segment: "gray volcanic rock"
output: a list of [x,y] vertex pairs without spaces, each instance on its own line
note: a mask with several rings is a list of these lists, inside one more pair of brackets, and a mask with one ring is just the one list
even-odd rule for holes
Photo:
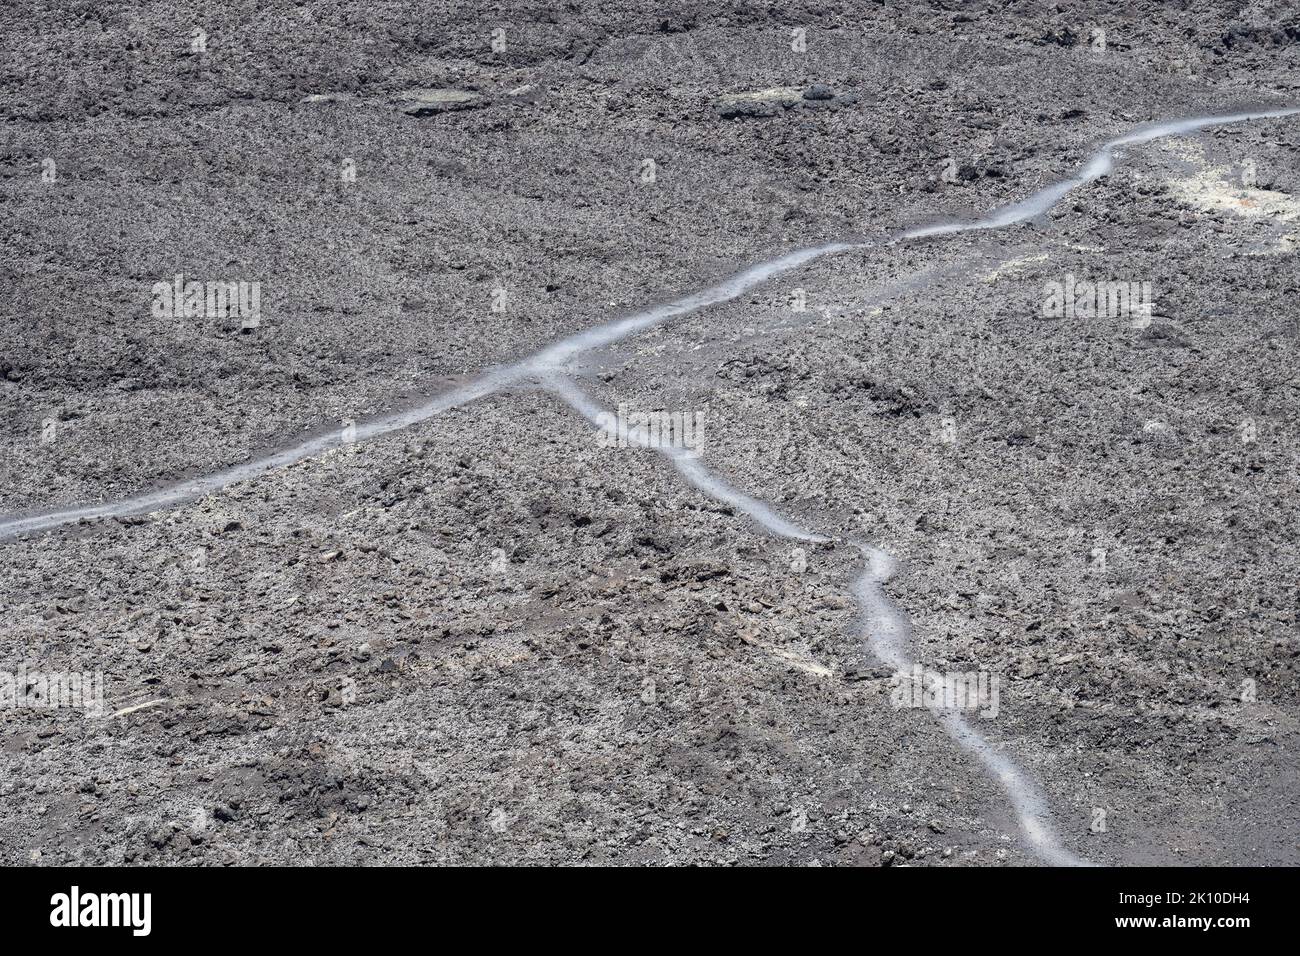
[[[908,654],[929,672],[998,679],[998,711],[968,724],[1040,791],[1062,846],[1102,865],[1295,865],[1300,754],[1300,596],[1296,257],[1300,250],[1300,118],[1260,119],[1122,147],[1112,167],[1030,221],[977,232],[944,232],[1077,175],[1097,146],[1153,120],[1295,104],[1300,63],[1293,4],[938,4],[916,0],[766,7],[706,0],[662,8],[620,0],[588,5],[218,0],[207,5],[18,3],[0,7],[0,191],[0,521],[129,499],[319,440],[319,453],[171,503],[0,540],[0,863],[15,864],[515,864],[993,866],[1042,862],[1000,780],[872,653],[861,593],[875,587],[902,615]],[[590,405],[546,390],[554,361],[429,416],[406,415],[569,337],[666,303],[660,318],[564,367]],[[591,425],[590,410],[699,422],[700,446],[673,460]],[[856,243],[743,283],[748,267],[841,241]],[[43,675],[77,676],[76,701],[51,700]],[[764,507],[811,535],[784,538],[752,516]],[[680,298],[718,284],[741,292],[692,310]],[[869,576],[866,547],[895,557],[893,577]]]
[[452,111],[477,108],[486,105],[486,100],[479,94],[467,91],[434,89],[412,89],[398,94],[397,99],[403,112],[412,116],[430,116]]
[[777,88],[724,95],[715,102],[714,107],[722,118],[761,117],[774,116],[797,105],[800,100],[800,93],[796,88]]

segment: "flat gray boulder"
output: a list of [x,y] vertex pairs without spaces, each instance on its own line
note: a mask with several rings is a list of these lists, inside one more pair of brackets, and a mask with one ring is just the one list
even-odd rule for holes
[[452,111],[477,108],[486,105],[486,99],[478,93],[460,90],[419,88],[403,91],[397,95],[396,100],[401,110],[410,116],[430,116]]

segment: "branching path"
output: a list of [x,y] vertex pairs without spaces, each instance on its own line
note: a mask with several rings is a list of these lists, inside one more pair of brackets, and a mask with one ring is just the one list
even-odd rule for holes
[[[420,406],[357,425],[356,440],[364,440],[407,428],[448,410],[515,386],[537,386],[554,393],[595,426],[604,411],[566,375],[573,360],[585,353],[612,344],[681,316],[732,300],[776,276],[828,255],[874,247],[873,242],[840,242],[799,249],[754,266],[705,289],[570,336],[519,362],[486,370],[472,381],[428,400]],[[1100,146],[1077,173],[976,220],[955,220],[903,230],[883,241],[886,245],[971,231],[1000,229],[1041,216],[1072,191],[1110,173],[1121,148],[1221,125],[1300,114],[1300,107],[1191,118],[1147,125]],[[49,513],[0,519],[0,541],[81,521],[152,512],[193,501],[230,485],[326,452],[344,443],[341,434],[314,437],[273,454],[214,473],[112,503],[77,506]],[[1039,786],[954,710],[933,709],[939,724],[961,747],[978,759],[1008,796],[1029,847],[1043,861],[1061,866],[1086,863],[1062,844],[1053,827],[1047,801]],[[901,672],[910,668],[908,619],[887,598],[884,587],[895,571],[895,559],[877,547],[854,541],[864,557],[864,571],[852,584],[867,648],[885,665]],[[742,511],[775,536],[805,542],[824,542],[830,539],[780,516],[768,503],[739,491],[680,448],[659,448],[684,478],[701,491]]]

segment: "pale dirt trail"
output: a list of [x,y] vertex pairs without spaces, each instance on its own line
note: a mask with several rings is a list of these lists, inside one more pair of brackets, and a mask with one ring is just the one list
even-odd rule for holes
[[[486,370],[468,383],[438,395],[413,408],[356,425],[355,440],[364,440],[408,428],[443,412],[554,371],[565,369],[576,357],[680,317],[733,299],[779,275],[826,256],[874,247],[875,242],[830,242],[796,250],[750,267],[704,289],[569,336],[520,361]],[[345,444],[341,433],[326,433],[236,466],[113,502],[81,505],[37,514],[9,516],[0,520],[0,542],[24,533],[45,531],[81,520],[118,517],[175,507],[286,465],[317,456]],[[1076,175],[1043,188],[1018,203],[1000,207],[981,219],[948,221],[902,230],[885,241],[890,245],[913,240],[1007,227],[1042,215],[1071,191],[1107,174],[1113,167],[1116,149],[1216,126],[1252,120],[1278,118],[1300,113],[1300,107],[1214,116],[1204,116],[1147,125],[1102,145]]]
[[[475,379],[411,409],[357,425],[355,440],[364,440],[408,428],[448,410],[512,387],[531,384],[556,394],[594,425],[604,411],[564,375],[575,358],[676,318],[729,301],[783,273],[829,255],[873,247],[871,242],[836,242],[799,249],[751,267],[702,290],[570,336],[519,362],[487,370]],[[1098,147],[1079,172],[976,220],[955,220],[906,229],[888,238],[887,244],[1007,227],[1042,215],[1072,191],[1110,173],[1121,148],[1226,124],[1299,115],[1300,107],[1183,119],[1146,125]],[[283,466],[320,455],[345,443],[341,434],[325,434],[238,466],[111,503],[78,506],[39,515],[9,517],[0,521],[0,540],[80,521],[150,512],[177,506]],[[1028,846],[1044,862],[1055,865],[1078,865],[1087,863],[1064,846],[1056,834],[1046,800],[1038,785],[955,711],[934,710],[941,726],[962,748],[977,758],[1009,798]],[[865,559],[865,571],[852,584],[868,649],[884,664],[901,672],[910,668],[908,620],[887,597],[883,588],[895,571],[895,560],[879,548],[855,542]],[[775,536],[806,542],[824,542],[830,539],[780,516],[769,504],[737,490],[681,449],[660,449],[689,483],[706,494],[737,508]]]
[[[977,758],[1007,795],[1027,843],[1040,859],[1054,865],[1086,865],[1084,861],[1063,845],[1054,830],[1046,798],[1037,786],[1014,762],[971,726],[965,718],[955,711],[932,708],[944,730],[964,749]],[[910,628],[907,619],[886,596],[883,587],[895,572],[896,562],[884,550],[858,543],[865,561],[865,571],[852,583],[852,592],[858,604],[860,624],[867,649],[881,662],[902,674],[914,664],[907,652]],[[656,446],[656,450],[665,455],[692,486],[745,514],[773,535],[800,542],[819,543],[830,539],[783,517],[766,503],[741,492],[705,468],[693,454],[676,447]],[[552,376],[545,384],[594,426],[599,428],[606,412],[570,381]]]

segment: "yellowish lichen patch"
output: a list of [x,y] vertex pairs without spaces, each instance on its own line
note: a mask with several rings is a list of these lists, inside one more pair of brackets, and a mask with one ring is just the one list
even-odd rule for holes
[[1169,186],[1172,194],[1187,206],[1207,212],[1227,212],[1250,218],[1266,217],[1281,222],[1293,222],[1300,218],[1300,200],[1289,194],[1278,191],[1247,186],[1232,178],[1231,172],[1224,167],[1209,167],[1188,178],[1169,180]]
[[1034,263],[1045,262],[1050,258],[1047,252],[1010,259],[1000,264],[982,279],[985,283],[993,283],[1003,278],[1022,278],[1025,267]]
[[[1300,221],[1300,199],[1290,194],[1250,185],[1243,173],[1222,165],[1211,165],[1207,162],[1203,146],[1195,141],[1171,140],[1162,144],[1161,148],[1198,168],[1189,176],[1168,176],[1163,179],[1170,194],[1185,206],[1201,212],[1229,214],[1247,219],[1261,220],[1279,224]],[[1251,253],[1257,255],[1274,255],[1295,253],[1300,234],[1292,232],[1281,236],[1270,245]]]
[[787,87],[776,87],[762,90],[726,94],[719,98],[719,102],[724,104],[763,101],[795,102],[802,98],[802,92],[799,88]]

